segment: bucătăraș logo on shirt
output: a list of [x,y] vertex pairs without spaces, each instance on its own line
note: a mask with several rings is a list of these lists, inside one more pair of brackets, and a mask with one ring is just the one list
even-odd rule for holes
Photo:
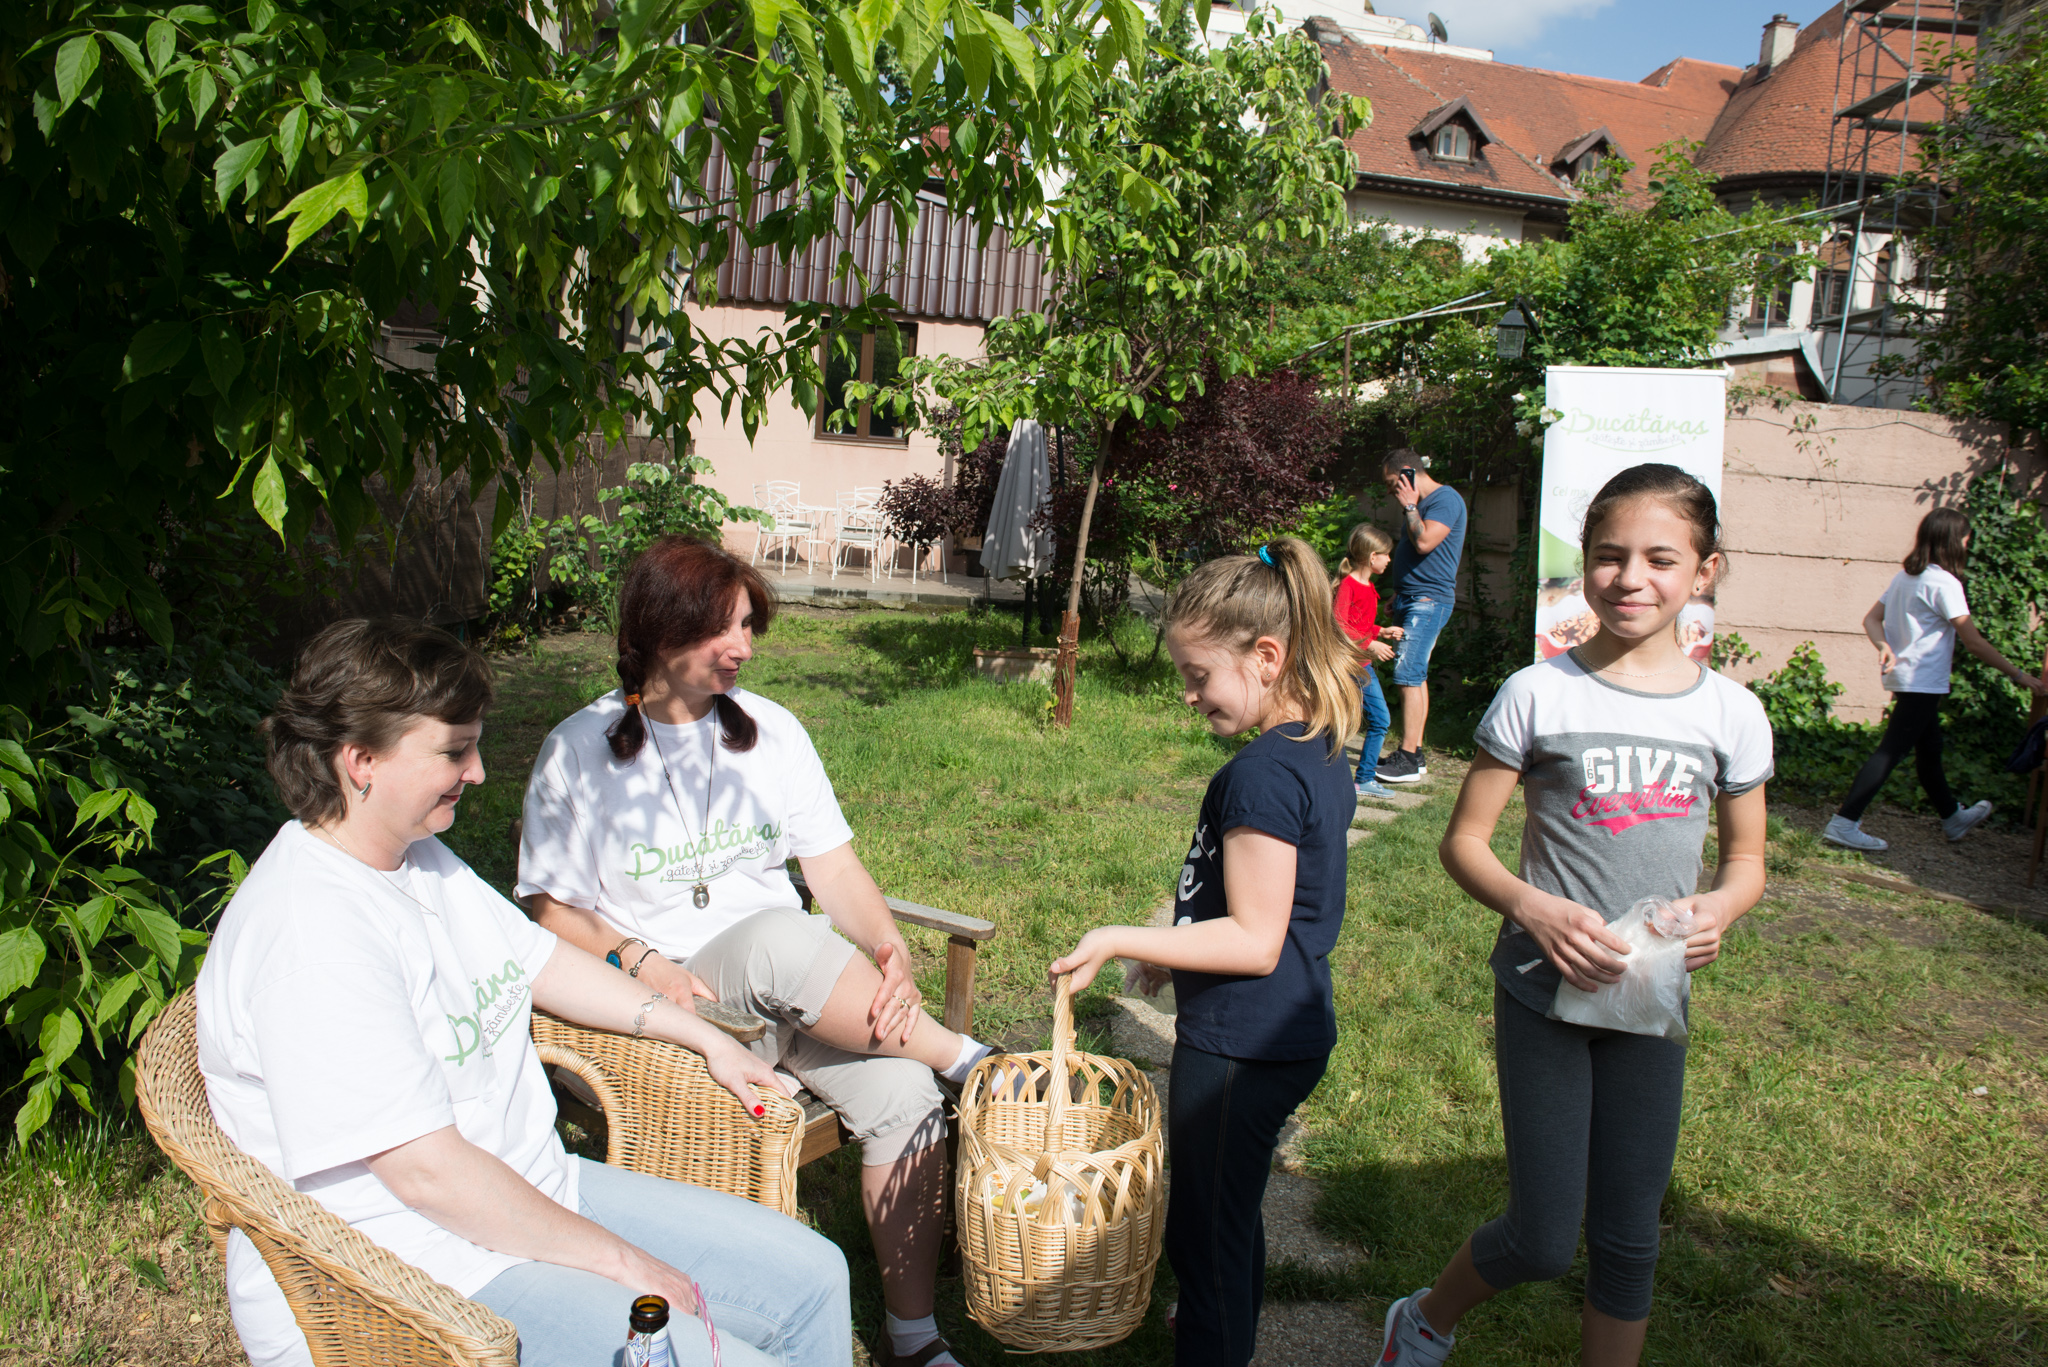
[[501,969],[487,977],[471,979],[475,1014],[461,1015],[447,1012],[447,1019],[455,1037],[457,1051],[444,1057],[460,1068],[472,1057],[492,1058],[498,1042],[516,1019],[530,991],[525,972],[516,960],[508,958]]
[[719,818],[702,838],[662,847],[635,842],[628,847],[628,876],[637,881],[652,879],[662,883],[704,884],[722,876],[743,860],[766,858],[781,835],[781,826],[769,821],[753,825],[731,825]]

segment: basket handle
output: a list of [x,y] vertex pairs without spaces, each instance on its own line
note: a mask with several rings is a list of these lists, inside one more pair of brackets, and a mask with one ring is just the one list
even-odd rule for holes
[[1068,1073],[1069,1056],[1075,1041],[1072,998],[1072,976],[1070,972],[1058,975],[1056,980],[1052,1038],[1052,1055],[1044,1149],[1049,1154],[1057,1151],[1063,1116],[1072,1090]]

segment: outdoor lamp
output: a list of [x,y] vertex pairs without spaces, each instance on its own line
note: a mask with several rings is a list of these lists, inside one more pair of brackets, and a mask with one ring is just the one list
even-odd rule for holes
[[1518,299],[1496,323],[1497,355],[1503,359],[1519,359],[1523,354],[1530,323],[1522,311]]

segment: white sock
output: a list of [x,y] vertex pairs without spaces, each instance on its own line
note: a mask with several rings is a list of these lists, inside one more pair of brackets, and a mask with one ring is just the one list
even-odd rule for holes
[[[891,1342],[892,1352],[898,1356],[907,1356],[923,1348],[939,1336],[935,1316],[930,1315],[914,1320],[905,1320],[885,1311],[885,1327]],[[934,1359],[930,1367],[958,1367],[957,1361],[948,1351]]]
[[968,1074],[975,1064],[995,1050],[991,1047],[963,1034],[959,1053],[953,1064],[939,1074],[947,1080],[957,1084],[964,1083]]

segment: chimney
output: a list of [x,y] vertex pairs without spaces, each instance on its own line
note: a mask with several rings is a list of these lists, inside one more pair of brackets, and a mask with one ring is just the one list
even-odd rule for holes
[[1797,41],[1799,26],[1784,13],[1776,14],[1764,25],[1760,50],[1759,67],[1766,72],[1773,69],[1791,56]]

